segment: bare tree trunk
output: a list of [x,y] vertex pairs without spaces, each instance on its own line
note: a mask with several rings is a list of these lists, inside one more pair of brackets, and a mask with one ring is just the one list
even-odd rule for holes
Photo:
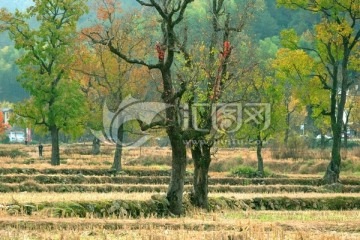
[[172,149],[172,164],[171,178],[167,194],[167,199],[170,205],[169,208],[170,212],[176,215],[182,215],[183,211],[182,201],[183,197],[184,184],[186,173],[186,163],[187,165],[186,156],[186,147],[183,141],[180,131],[179,127],[168,127],[167,131],[170,141]]
[[[172,167],[171,178],[167,194],[167,199],[170,205],[169,209],[173,214],[177,215],[181,215],[183,212],[183,208],[182,204],[184,184],[185,180],[187,159],[186,158],[186,147],[183,136],[184,133],[180,125],[179,119],[179,110],[177,106],[176,101],[172,80],[171,69],[165,65],[161,70],[163,82],[164,91],[163,92],[162,98],[165,103],[172,107],[166,109],[165,115],[166,113],[167,124],[166,131],[169,138],[172,150]],[[168,35],[169,42],[171,42],[170,46],[173,46],[175,40],[173,33]],[[169,52],[169,57],[174,58],[173,53]]]
[[100,140],[98,138],[94,137],[92,144],[92,153],[93,155],[97,155],[100,154]]
[[321,136],[320,141],[320,147],[323,151],[325,149],[326,143],[325,135],[322,133],[321,132],[320,138]]
[[211,160],[211,156],[210,151],[211,147],[205,143],[199,141],[194,143],[191,147],[192,156],[194,163],[194,169],[193,190],[193,194],[191,200],[193,205],[204,209],[208,209],[208,176],[209,168]]
[[59,130],[56,126],[52,126],[50,129],[51,133],[52,148],[51,157],[51,165],[55,166],[60,165],[60,158],[59,141]]
[[[338,86],[340,83],[337,77],[333,79],[333,86],[331,92],[331,116],[330,114],[333,139],[331,161],[327,168],[324,178],[323,178],[326,183],[330,184],[339,182],[340,169],[341,159],[341,136],[343,125],[343,118],[344,110],[346,102],[346,97],[348,86],[346,66],[342,70],[343,79],[341,85],[340,101],[338,101]],[[338,76],[338,70],[336,67],[334,70],[334,76]],[[347,64],[343,62],[342,64]]]
[[347,131],[348,129],[347,124],[344,124],[343,128],[344,136],[344,147],[347,148],[348,148],[348,136]]
[[259,134],[257,138],[257,152],[258,168],[258,176],[260,177],[264,177],[264,166],[262,154],[262,148],[263,144],[260,134]]
[[330,184],[332,183],[336,183],[339,181],[340,169],[341,157],[340,153],[341,147],[341,130],[338,130],[332,133],[334,134],[333,139],[332,152],[331,161],[327,168],[324,178],[325,182]]
[[288,144],[289,137],[290,131],[290,121],[292,112],[289,109],[289,105],[290,104],[286,103],[286,112],[287,110],[286,117],[286,126],[284,140],[284,144],[287,148]]
[[121,162],[122,154],[123,134],[124,126],[121,124],[118,129],[117,135],[118,139],[117,138],[118,142],[116,143],[116,147],[114,157],[113,164],[111,168],[112,169],[114,170],[116,174],[120,172],[122,170],[122,166]]

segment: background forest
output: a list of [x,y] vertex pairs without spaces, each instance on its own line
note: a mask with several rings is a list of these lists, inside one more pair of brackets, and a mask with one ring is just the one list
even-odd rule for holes
[[[268,0],[262,5],[260,10],[256,14],[255,18],[246,26],[244,33],[250,36],[252,42],[257,43],[262,42],[265,51],[272,54],[276,53],[276,49],[280,46],[279,36],[281,29],[293,28],[300,34],[313,26],[319,19],[316,15],[305,11],[299,10],[295,12],[285,8],[276,6],[276,0]],[[6,32],[2,32],[0,36],[0,101],[18,102],[30,96],[22,88],[16,80],[16,78],[19,73],[15,63],[15,61],[19,56],[18,51],[14,48],[13,43]],[[24,10],[32,4],[31,0],[24,1],[2,0],[0,3],[0,8],[5,7],[12,11],[16,9]],[[140,7],[135,1],[129,0],[122,0],[122,6],[125,10],[132,7]],[[79,22],[79,28],[89,25],[88,16],[83,16]],[[96,15],[96,10],[90,9],[89,15]],[[30,25],[35,26],[37,22],[33,21]],[[93,4],[89,3],[89,7]],[[263,54],[266,56],[266,52]]]

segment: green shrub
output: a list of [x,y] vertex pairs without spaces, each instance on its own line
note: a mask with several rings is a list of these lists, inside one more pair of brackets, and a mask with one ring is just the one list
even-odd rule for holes
[[35,159],[34,158],[30,158],[30,159],[23,160],[25,161],[22,163],[27,164],[31,164],[35,163]]
[[[254,168],[250,166],[239,166],[230,170],[231,175],[237,176],[240,177],[252,178],[259,177],[259,172]],[[264,170],[264,176],[262,177],[269,177],[274,175],[269,171],[270,170],[264,169]]]
[[60,159],[60,163],[63,164],[67,164],[67,159]]
[[0,157],[9,157],[13,159],[14,159],[18,157],[28,157],[29,155],[28,153],[21,151],[17,149],[14,149],[10,150],[0,150]]

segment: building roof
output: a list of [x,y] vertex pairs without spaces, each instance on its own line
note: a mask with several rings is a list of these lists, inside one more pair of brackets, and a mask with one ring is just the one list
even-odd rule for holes
[[1,108],[1,111],[4,112],[11,112],[14,110],[10,108]]

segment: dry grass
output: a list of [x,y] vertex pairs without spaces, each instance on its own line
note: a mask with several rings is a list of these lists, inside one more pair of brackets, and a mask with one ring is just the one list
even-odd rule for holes
[[0,239],[158,239],[177,239],[181,240],[198,239],[220,240],[237,239],[279,240],[316,239],[328,240],[343,239],[359,239],[360,235],[355,229],[360,223],[357,218],[360,212],[342,212],[344,218],[341,225],[335,222],[334,216],[339,216],[339,212],[318,212],[310,211],[290,212],[277,212],[273,214],[286,219],[263,221],[271,212],[261,212],[253,212],[244,212],[242,216],[235,212],[227,212],[218,214],[199,212],[190,217],[159,219],[155,218],[129,219],[80,219],[76,218],[60,219],[49,218],[45,219],[36,216],[26,217],[10,217],[2,218],[0,235]]
[[[190,211],[187,217],[161,219],[152,217],[137,219],[112,219],[47,218],[40,214],[31,216],[10,216],[3,208],[0,212],[0,239],[10,240],[17,239],[132,239],[160,240],[177,239],[246,240],[255,239],[266,240],[319,239],[323,240],[348,239],[360,239],[359,229],[360,223],[360,211],[231,211],[227,210],[215,213],[209,213],[198,210]],[[54,193],[50,192],[36,193],[24,192],[22,193],[1,193],[0,198],[0,205],[18,202],[22,204],[27,203],[85,201],[138,200],[150,199],[154,193],[128,193],[124,192],[108,193]],[[272,171],[277,173],[294,174],[287,177],[305,178],[321,176],[329,161],[323,159],[326,155],[316,152],[309,152],[311,159],[273,159],[270,150],[264,148],[265,165]],[[110,169],[114,147],[105,145],[104,154],[98,156],[82,155],[76,152],[83,148],[89,149],[90,144],[79,144],[68,146],[61,146],[62,157],[66,162],[60,168],[79,169]],[[125,169],[139,170],[154,169],[169,169],[166,162],[171,155],[171,150],[167,148],[125,148],[123,159]],[[238,149],[221,149],[215,153],[212,164],[212,169],[224,172],[210,172],[212,178],[226,176],[231,168],[241,165],[256,166],[256,153],[254,149]],[[5,157],[0,157],[0,167],[7,168],[35,168],[39,169],[54,168],[49,165],[50,153],[50,145],[45,145],[44,152],[44,159],[38,159],[37,146],[11,145],[0,145],[0,149],[18,149],[27,153],[31,156],[15,158]],[[268,193],[209,193],[210,197],[222,197],[239,199],[270,198],[282,197],[299,198],[359,197],[360,193]],[[350,173],[353,166],[359,166],[360,159],[359,148],[355,148],[347,153],[348,160],[344,161],[344,166],[349,168]],[[142,166],[128,166],[134,163],[140,164],[148,158],[161,166],[146,167]],[[32,158],[34,163],[28,164]],[[192,170],[190,164],[187,169]]]
[[[22,192],[18,193],[2,193],[0,196],[0,204],[7,204],[11,203],[15,201],[22,204],[32,202],[32,203],[49,202],[74,201],[93,201],[116,200],[143,200],[150,199],[155,193],[148,192],[132,193],[123,192],[99,193],[95,192],[79,193],[60,193],[46,192],[42,193],[34,192]],[[209,197],[220,197],[240,199],[247,199],[262,198],[266,197],[271,198],[281,197],[296,198],[321,198],[344,197],[360,197],[360,193],[289,193],[283,192],[285,193],[209,193]]]
[[[273,151],[264,148],[263,153],[265,167],[272,172],[279,174],[323,174],[328,164],[329,156],[320,150],[306,150],[307,154],[303,158],[291,159],[277,159],[273,158]],[[88,155],[82,155],[75,152],[76,148],[90,148],[90,144],[76,144],[74,145],[62,145],[60,150],[63,162],[67,162],[61,167],[72,168],[78,167],[86,169],[100,168],[109,169],[112,163],[114,146],[103,146],[105,154],[96,156]],[[125,168],[131,165],[148,165],[155,168],[168,168],[170,163],[171,153],[171,148],[149,147],[142,147],[140,148],[128,148],[124,149],[122,163]],[[249,148],[236,148],[232,149],[220,149],[214,153],[211,165],[210,170],[214,172],[227,172],[240,165],[256,167],[257,162],[255,149]],[[44,145],[44,159],[39,159],[37,151],[37,146],[32,145],[28,146],[20,145],[0,145],[0,149],[17,149],[27,153],[31,156],[25,158],[21,157],[13,159],[9,157],[0,157],[0,167],[6,168],[13,167],[32,167],[40,169],[49,168],[50,154],[51,145]],[[344,169],[350,173],[360,171],[360,148],[354,148],[347,151],[347,159],[343,161],[343,165],[348,166]],[[72,153],[66,154],[64,152],[72,152],[68,149],[75,149]],[[191,161],[188,168],[191,172],[192,166]],[[190,151],[187,156],[191,158]]]

